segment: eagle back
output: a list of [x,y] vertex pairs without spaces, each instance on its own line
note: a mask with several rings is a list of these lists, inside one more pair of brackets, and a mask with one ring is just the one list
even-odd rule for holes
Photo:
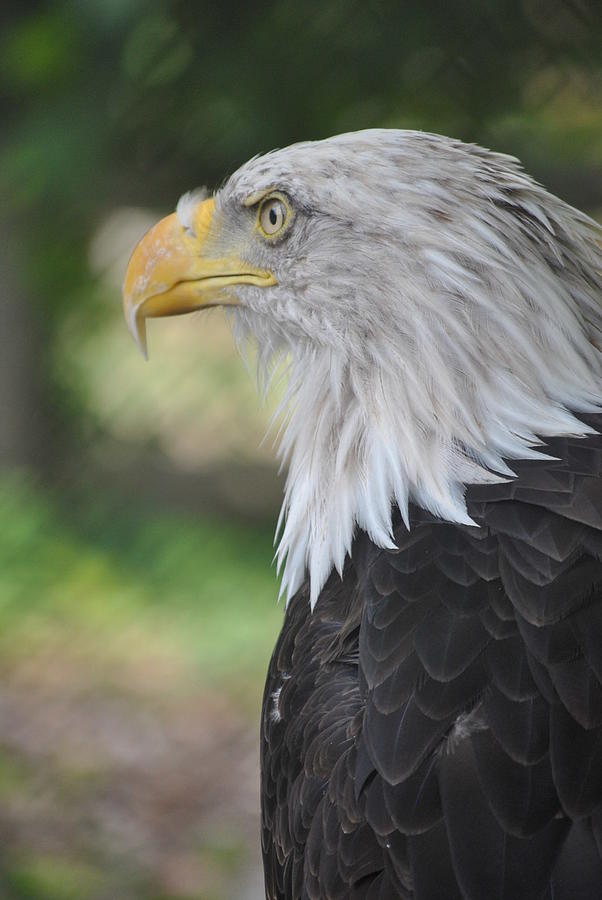
[[[546,441],[550,461],[511,461],[517,478],[501,484],[468,487],[468,510],[477,527],[448,524],[415,507],[408,530],[397,516],[394,534],[397,550],[378,549],[364,533],[357,535],[342,578],[333,573],[311,613],[306,585],[291,601],[269,668],[262,719],[262,815],[267,897],[271,900],[390,900],[397,897],[418,900],[592,900],[602,893],[602,437],[560,438]],[[590,416],[587,422],[602,431],[602,416]]]

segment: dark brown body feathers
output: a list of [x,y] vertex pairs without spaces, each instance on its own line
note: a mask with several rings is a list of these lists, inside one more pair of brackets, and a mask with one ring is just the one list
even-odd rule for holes
[[[561,438],[547,441],[548,452],[559,461],[512,462],[516,481],[468,488],[468,511],[480,528],[447,524],[414,507],[410,531],[398,520],[394,531],[398,552],[382,550],[360,533],[342,579],[332,574],[311,614],[306,588],[292,599],[269,669],[262,720],[262,786],[263,846],[268,900],[394,900],[594,900],[602,894],[602,437],[581,439]],[[601,430],[602,415],[587,420]]]

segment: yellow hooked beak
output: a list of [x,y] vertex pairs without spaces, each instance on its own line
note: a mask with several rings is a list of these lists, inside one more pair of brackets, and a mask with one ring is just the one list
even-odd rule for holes
[[137,245],[128,264],[123,291],[124,314],[129,328],[144,356],[147,357],[146,334],[146,318],[174,316],[217,305],[239,305],[234,293],[223,289],[230,285],[249,284],[264,286],[277,284],[276,278],[271,272],[256,268],[233,255],[216,258],[209,255],[207,245],[215,214],[215,201],[210,199],[198,204],[190,230],[183,227],[176,213],[165,217],[149,230]]

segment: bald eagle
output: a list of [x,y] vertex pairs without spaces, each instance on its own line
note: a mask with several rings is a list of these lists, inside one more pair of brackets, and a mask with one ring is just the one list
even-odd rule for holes
[[602,253],[598,225],[536,184],[511,157],[436,135],[398,130],[371,130],[293,146],[249,160],[210,199],[192,192],[144,237],[131,257],[124,288],[125,316],[139,344],[145,347],[145,320],[220,305],[229,307],[237,340],[256,339],[261,369],[286,356],[290,374],[280,452],[288,471],[277,552],[287,604],[284,624],[269,666],[262,716],[262,833],[266,894],[269,900],[591,900],[602,897]]

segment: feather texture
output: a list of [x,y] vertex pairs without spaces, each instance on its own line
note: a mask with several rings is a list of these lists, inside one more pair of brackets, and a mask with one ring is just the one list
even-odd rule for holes
[[[597,503],[602,437],[590,436],[578,445],[570,439],[550,440],[544,450],[557,461],[514,461],[515,483],[468,487],[467,507],[478,528],[442,522],[429,512],[412,507],[410,530],[394,515],[395,550],[382,550],[365,534],[358,535],[342,579],[332,574],[312,613],[306,587],[291,601],[267,679],[262,738],[263,842],[268,900],[387,897],[414,900],[563,900],[599,898],[602,873],[602,739],[600,661],[602,602],[600,550],[602,504]],[[279,688],[280,720],[269,715],[271,696]],[[588,421],[602,429],[602,416]]]
[[[287,360],[288,385],[280,412],[280,458],[288,470],[276,555],[288,606],[283,629],[270,665],[262,716],[262,835],[268,900],[594,900],[602,895],[602,239],[600,226],[532,181],[515,159],[441,136],[409,131],[373,130],[300,144],[254,158],[230,177],[203,211],[202,259],[240,263],[241,273],[210,285],[212,301],[230,306],[239,345],[256,339],[259,379],[266,391],[278,362]],[[150,252],[144,238],[142,292],[149,289],[147,263],[178,245],[180,230],[194,243],[200,195],[183,197],[165,235]],[[267,238],[258,226],[259,204],[276,190],[287,201],[285,227]],[[124,298],[136,336],[144,309],[128,287]],[[154,297],[170,294],[159,279]]]
[[[238,224],[240,205],[257,191],[278,189],[288,195],[296,218],[284,239],[269,247],[249,247],[254,262],[274,272],[279,284],[268,291],[247,284],[238,292],[241,303],[232,314],[239,343],[253,336],[259,348],[260,369],[269,370],[273,360],[288,357],[290,382],[283,402],[280,456],[288,470],[277,557],[283,572],[282,588],[289,600],[310,573],[310,600],[314,604],[333,567],[340,573],[358,527],[383,549],[394,549],[391,512],[395,507],[407,525],[411,502],[448,522],[470,525],[473,520],[465,502],[465,484],[488,485],[510,479],[506,498],[570,508],[574,517],[588,525],[602,493],[580,497],[579,472],[589,465],[575,439],[591,431],[585,415],[599,411],[602,373],[602,246],[599,226],[533,182],[514,159],[437,135],[385,129],[364,131],[296,145],[253,159],[238,170],[215,195],[218,214]],[[513,482],[514,461],[547,459],[553,464],[534,468],[530,484]],[[515,572],[514,596],[524,590],[525,562]],[[571,468],[554,464],[571,443]],[[554,436],[558,439],[545,452],[540,440]],[[447,565],[465,565],[451,554]],[[518,561],[520,546],[510,548]]]

